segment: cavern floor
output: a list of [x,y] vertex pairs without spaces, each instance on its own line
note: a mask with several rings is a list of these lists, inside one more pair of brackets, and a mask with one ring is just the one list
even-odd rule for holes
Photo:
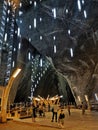
[[[30,118],[22,119],[18,119],[7,121],[7,123],[1,124],[0,125],[0,130],[53,130],[62,129],[60,128],[58,127],[58,123],[56,122],[51,122],[51,112],[47,112],[46,115],[46,117],[38,117],[36,118],[36,122],[33,122],[32,124],[32,119]],[[65,116],[66,114],[65,119],[65,128],[62,128],[65,130],[98,130],[98,112],[92,111],[91,112],[87,110],[86,111],[85,115],[83,115],[81,114],[81,110],[77,109],[71,109],[71,115],[69,116],[67,112],[67,110],[65,110]]]

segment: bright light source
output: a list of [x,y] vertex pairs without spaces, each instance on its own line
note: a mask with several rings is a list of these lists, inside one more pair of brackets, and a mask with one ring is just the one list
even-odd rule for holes
[[31,27],[33,26],[29,25],[29,29],[33,28]]
[[37,85],[39,83],[38,79],[37,81]]
[[18,36],[20,36],[20,28],[18,28]]
[[54,45],[54,53],[56,53],[56,45]]
[[21,47],[21,43],[19,43],[18,49],[22,48]]
[[35,0],[34,2],[34,6],[35,8],[37,4]]
[[40,67],[42,67],[43,63],[42,58],[40,60]]
[[78,10],[81,11],[81,1],[79,0],[77,0]]
[[22,11],[19,11],[19,16],[20,16],[24,13]]
[[19,73],[20,73],[21,69],[18,68],[14,73],[12,77],[15,78],[16,78]]
[[30,4],[32,4],[32,1],[30,0]]
[[28,56],[29,61],[31,58],[31,53],[29,51]]
[[21,21],[20,19],[20,23],[23,23],[22,19]]
[[7,40],[7,33],[5,33],[4,41],[6,42]]
[[42,40],[42,36],[40,36],[40,40]]
[[89,96],[85,95],[85,98],[88,103],[88,97]]
[[68,13],[68,9],[66,9],[66,15]]
[[14,51],[16,51],[16,48],[14,48]]
[[7,22],[9,22],[9,18],[7,18]]
[[87,13],[85,9],[84,12],[84,17],[87,18]]
[[36,28],[36,18],[34,18],[34,28]]
[[55,20],[56,18],[56,8],[52,9],[52,10],[54,18]]
[[40,16],[40,21],[41,23],[42,19]]
[[70,33],[70,28],[68,31],[69,36],[71,32]]
[[73,57],[73,49],[71,47],[70,50],[71,57]]
[[10,11],[10,10],[7,11],[9,15]]
[[53,39],[56,40],[56,37],[54,36],[53,35]]
[[82,0],[82,4],[84,4],[84,0]]
[[60,98],[63,98],[63,95],[61,95]]
[[98,102],[98,97],[97,93],[95,93],[95,97]]
[[19,6],[22,7],[22,3],[21,2]]
[[31,38],[29,38],[29,42],[31,42]]
[[78,98],[79,102],[81,102],[81,99],[79,95]]
[[9,6],[11,6],[11,2],[9,0],[8,2]]

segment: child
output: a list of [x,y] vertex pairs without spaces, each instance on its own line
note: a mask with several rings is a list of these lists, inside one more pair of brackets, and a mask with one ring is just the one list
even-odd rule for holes
[[62,128],[64,128],[64,121],[65,115],[62,109],[61,109],[58,119],[58,125]]

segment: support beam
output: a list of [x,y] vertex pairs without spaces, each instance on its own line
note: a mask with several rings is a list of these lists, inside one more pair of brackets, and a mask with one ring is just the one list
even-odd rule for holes
[[13,74],[10,79],[8,85],[6,86],[2,95],[1,106],[1,122],[3,123],[7,121],[7,106],[9,94],[13,83],[15,78],[17,77],[21,70],[21,69],[18,68]]

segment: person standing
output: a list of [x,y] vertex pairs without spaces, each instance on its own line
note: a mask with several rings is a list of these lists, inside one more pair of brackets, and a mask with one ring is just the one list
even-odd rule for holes
[[33,102],[32,107],[32,122],[35,122],[36,114],[36,108],[37,108]]
[[71,115],[70,109],[70,105],[67,105],[67,108],[69,116]]
[[55,118],[55,122],[57,122],[57,116],[58,112],[57,114],[58,110],[58,105],[56,104],[52,106],[52,118],[51,122],[53,122]]
[[85,113],[85,105],[83,101],[82,103],[82,115],[86,114]]
[[64,123],[65,115],[63,109],[61,109],[58,119],[58,125],[62,128],[64,128]]

